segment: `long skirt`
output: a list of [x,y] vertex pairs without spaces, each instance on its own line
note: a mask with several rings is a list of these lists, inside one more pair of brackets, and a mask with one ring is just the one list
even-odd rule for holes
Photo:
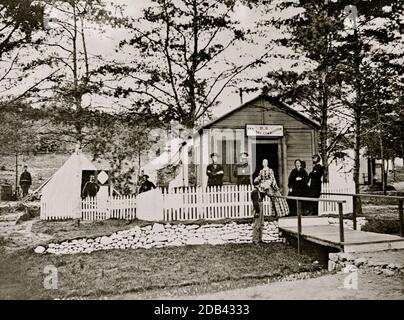
[[275,197],[272,196],[282,196],[281,191],[267,190],[266,194],[271,198],[271,202],[273,203],[273,207],[275,210],[275,215],[278,217],[282,217],[288,215],[289,215],[289,207],[286,200],[287,199]]

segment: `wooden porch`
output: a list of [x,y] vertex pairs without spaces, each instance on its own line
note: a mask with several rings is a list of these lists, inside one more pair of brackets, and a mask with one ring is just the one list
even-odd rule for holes
[[[399,236],[377,233],[354,230],[344,227],[344,241],[340,243],[340,232],[339,225],[330,225],[326,217],[309,217],[302,217],[301,226],[301,239],[318,244],[339,249],[344,252],[359,252],[380,251],[392,249],[404,249],[404,238]],[[298,224],[297,217],[286,217],[279,219],[279,228],[284,234],[298,238]]]

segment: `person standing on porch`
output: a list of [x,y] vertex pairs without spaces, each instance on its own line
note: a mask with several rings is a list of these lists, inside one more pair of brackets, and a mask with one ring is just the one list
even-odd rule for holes
[[207,182],[208,187],[213,186],[222,186],[223,184],[223,177],[224,173],[223,166],[218,163],[218,154],[216,153],[212,153],[211,155],[212,163],[207,166],[206,175],[207,173],[208,179],[208,184]]
[[[308,187],[309,177],[307,172],[303,166],[303,162],[299,159],[295,159],[295,168],[290,172],[288,180],[289,196],[296,197],[309,197],[309,185]],[[297,214],[296,200],[287,200],[292,216]],[[306,203],[301,201],[301,206],[303,212],[307,206]]]
[[253,191],[251,193],[251,197],[253,205],[253,229],[252,240],[254,244],[262,243],[262,235],[264,220],[262,201],[265,194],[261,193],[259,189],[260,180],[259,177],[255,178],[253,183],[254,187]]
[[[321,193],[322,181],[322,177],[324,173],[324,169],[322,165],[320,163],[320,156],[316,154],[312,156],[313,164],[313,168],[309,175],[310,183],[310,188],[309,193],[311,198],[315,198],[317,199],[320,197]],[[311,205],[311,210],[313,215],[318,215],[318,202],[311,202],[312,206]]]
[[250,185],[251,183],[251,173],[250,166],[248,162],[248,153],[244,152],[243,151],[240,155],[240,162],[235,165],[233,173],[237,180],[237,185]]
[[275,178],[273,169],[269,168],[267,159],[264,159],[262,163],[263,167],[260,171],[258,176],[260,180],[260,186],[261,190],[267,194],[271,199],[272,205],[275,210],[275,216],[280,217],[285,216],[289,214],[289,208],[287,203],[284,198],[278,198],[272,196],[282,196],[280,189],[278,186]]

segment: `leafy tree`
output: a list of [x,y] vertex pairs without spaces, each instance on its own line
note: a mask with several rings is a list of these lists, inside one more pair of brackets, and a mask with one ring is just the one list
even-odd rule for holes
[[37,129],[35,120],[32,119],[27,112],[27,107],[23,105],[11,105],[5,106],[0,104],[0,123],[2,124],[0,127],[0,154],[10,154],[15,156],[15,166],[16,170],[15,181],[15,193],[18,194],[18,176],[19,158],[22,154],[26,154],[35,150],[35,144],[37,140],[37,136],[36,131]]
[[208,116],[224,90],[232,85],[239,75],[248,68],[259,63],[260,59],[247,57],[237,52],[233,58],[230,53],[248,38],[247,34],[233,18],[232,14],[237,1],[233,0],[224,1],[214,0],[152,0],[150,6],[143,10],[142,16],[138,19],[131,19],[129,24],[130,38],[121,42],[120,49],[131,57],[127,63],[114,63],[103,67],[99,72],[115,74],[122,82],[113,92],[116,96],[133,98],[132,112],[156,118],[164,123],[174,119],[190,129],[204,116]]
[[387,172],[385,164],[385,160],[392,159],[396,157],[403,157],[403,136],[401,128],[404,126],[404,116],[402,108],[402,100],[403,88],[399,85],[400,81],[399,74],[392,69],[386,68],[378,68],[377,72],[374,76],[380,80],[384,84],[379,86],[379,90],[375,90],[369,93],[366,98],[366,102],[373,107],[367,109],[363,121],[364,128],[363,135],[364,144],[367,148],[368,155],[374,158],[378,158],[382,159],[382,164],[383,172],[382,179],[383,191],[386,192],[387,182]]
[[34,0],[0,0],[0,15],[1,19],[0,24],[0,59],[2,59],[5,54],[13,51],[27,44],[30,44],[32,39],[32,33],[42,27],[43,15],[43,7]]
[[47,78],[35,89],[35,95],[31,95],[30,101],[36,105],[52,106],[55,121],[62,123],[66,129],[64,133],[70,135],[72,139],[84,146],[97,135],[96,129],[100,113],[93,111],[96,109],[92,99],[99,94],[103,86],[103,82],[94,74],[94,69],[102,63],[104,56],[93,54],[88,46],[88,36],[90,32],[100,35],[107,27],[117,27],[120,22],[119,14],[115,15],[111,10],[120,7],[108,5],[104,0],[42,0],[41,2],[50,13],[45,19],[45,26],[47,31],[39,48],[41,57],[26,65],[26,69],[40,67],[48,73]]
[[150,134],[155,125],[150,122],[144,122],[124,114],[116,115],[111,115],[105,114],[103,121],[98,124],[98,135],[87,145],[87,149],[93,154],[94,159],[101,158],[109,161],[111,165],[112,181],[116,190],[123,194],[130,194],[135,191],[136,183],[135,177],[140,175],[140,168],[143,160],[147,159],[147,152],[152,144],[156,142]]
[[[344,63],[341,67],[340,74],[341,80],[340,93],[338,97],[352,117],[354,157],[354,173],[355,191],[359,194],[360,175],[360,151],[363,146],[363,120],[367,111],[375,106],[371,97],[389,89],[391,82],[384,81],[386,77],[398,75],[402,72],[399,61],[403,59],[402,50],[393,50],[393,46],[403,46],[403,40],[401,31],[402,27],[401,19],[403,15],[404,5],[401,1],[358,1],[354,2],[353,31],[345,33],[345,40],[339,50],[345,55]],[[356,209],[361,213],[361,199],[357,198]]]
[[[261,1],[265,8],[281,10],[281,14],[273,14],[273,18],[264,21],[264,26],[273,25],[284,31],[284,36],[274,40],[290,49],[290,53],[281,55],[285,59],[292,60],[291,68],[296,70],[269,73],[266,90],[276,90],[285,98],[304,107],[309,113],[321,123],[320,140],[321,155],[325,164],[330,152],[338,146],[339,141],[343,142],[348,136],[355,151],[354,179],[356,186],[356,192],[359,193],[359,153],[362,146],[362,121],[368,108],[373,106],[365,100],[373,92],[378,92],[387,84],[374,75],[379,68],[391,68],[396,76],[400,71],[399,66],[400,53],[390,48],[402,43],[402,26],[403,6],[402,1],[329,1],[311,0],[309,1]],[[347,20],[353,22],[354,28],[347,25]]]
[[0,91],[3,95],[2,100],[5,100],[7,92],[15,86],[25,75],[19,71],[19,62],[32,45],[39,44],[38,39],[34,38],[34,34],[38,32],[42,27],[43,15],[43,7],[35,1],[31,0],[0,0]]

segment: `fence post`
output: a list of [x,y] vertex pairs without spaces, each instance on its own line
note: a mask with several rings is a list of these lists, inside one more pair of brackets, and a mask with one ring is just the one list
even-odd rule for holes
[[298,255],[302,254],[301,253],[301,233],[302,229],[301,218],[301,203],[298,199],[296,202],[297,217],[298,223],[298,232],[297,241]]
[[356,200],[356,195],[354,195],[353,197],[352,195],[353,203],[353,229],[356,230],[357,230],[357,207],[356,203],[357,199]]
[[340,244],[341,246],[344,241],[344,232],[343,209],[343,204],[342,202],[338,202],[338,206],[339,220],[339,224],[340,240]]
[[404,237],[404,223],[403,206],[403,199],[399,199],[399,212],[400,228],[400,236],[403,237]]

